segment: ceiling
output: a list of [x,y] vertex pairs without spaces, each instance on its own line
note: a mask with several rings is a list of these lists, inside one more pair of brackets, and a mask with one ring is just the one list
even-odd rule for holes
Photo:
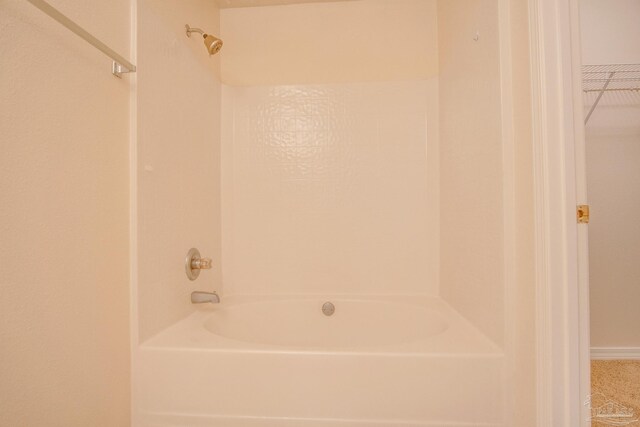
[[220,8],[230,8],[253,7],[262,6],[285,5],[293,4],[310,3],[324,3],[329,2],[350,1],[354,0],[217,0]]

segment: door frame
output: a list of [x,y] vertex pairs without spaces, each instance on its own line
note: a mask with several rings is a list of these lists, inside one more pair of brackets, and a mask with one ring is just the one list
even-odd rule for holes
[[576,208],[578,204],[586,204],[586,185],[583,110],[581,96],[581,71],[579,9],[579,0],[529,0],[531,69],[532,75],[532,109],[534,165],[536,298],[537,388],[537,425],[541,427],[560,427],[589,426],[589,409],[586,403],[590,388],[589,303],[587,225],[576,223]]

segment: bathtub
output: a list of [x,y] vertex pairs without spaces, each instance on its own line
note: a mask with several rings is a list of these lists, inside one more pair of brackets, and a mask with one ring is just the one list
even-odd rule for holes
[[[219,304],[199,307],[191,316],[173,325],[140,346],[135,355],[134,398],[139,409],[135,416],[136,424],[142,426],[361,426],[501,426],[503,354],[501,350],[439,298],[412,296],[333,296],[301,297],[227,296]],[[322,312],[322,305],[330,300],[336,310],[329,317]]]

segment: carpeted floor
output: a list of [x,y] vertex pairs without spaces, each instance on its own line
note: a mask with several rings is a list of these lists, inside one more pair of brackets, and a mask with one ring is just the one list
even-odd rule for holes
[[[591,405],[593,417],[592,422],[592,427],[622,426],[640,427],[640,360],[592,360],[591,365],[591,376],[592,396]],[[594,416],[600,411],[600,416]],[[617,414],[612,416],[609,414]]]

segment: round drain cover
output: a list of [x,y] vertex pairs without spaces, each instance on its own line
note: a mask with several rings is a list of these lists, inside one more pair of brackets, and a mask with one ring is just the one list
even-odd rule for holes
[[322,307],[322,311],[326,316],[330,316],[334,314],[335,310],[335,307],[333,303],[329,302],[325,302]]

